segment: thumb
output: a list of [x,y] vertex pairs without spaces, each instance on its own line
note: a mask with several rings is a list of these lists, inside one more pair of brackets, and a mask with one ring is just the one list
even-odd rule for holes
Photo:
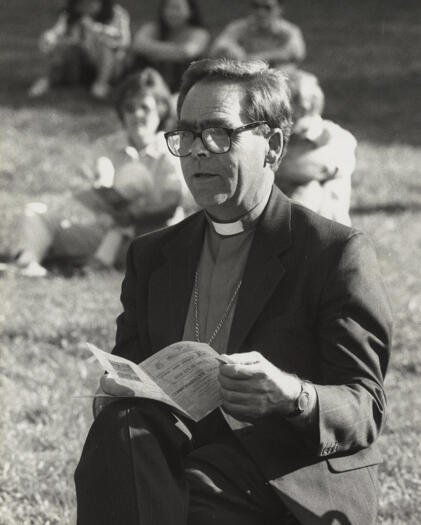
[[108,375],[103,375],[100,380],[100,385],[102,389],[105,393],[113,396],[122,397],[130,397],[134,396],[134,391],[131,389],[118,383],[116,380]]

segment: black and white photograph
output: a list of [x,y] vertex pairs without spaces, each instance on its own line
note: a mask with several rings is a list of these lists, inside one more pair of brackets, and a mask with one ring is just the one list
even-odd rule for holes
[[421,2],[414,0],[3,0],[0,4],[0,394],[0,525],[420,525],[421,519],[421,138]]

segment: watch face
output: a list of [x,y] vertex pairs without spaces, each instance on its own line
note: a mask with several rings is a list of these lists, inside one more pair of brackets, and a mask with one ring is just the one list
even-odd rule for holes
[[298,403],[297,403],[299,412],[302,412],[308,407],[310,399],[309,393],[305,391],[303,391],[300,395],[298,399]]

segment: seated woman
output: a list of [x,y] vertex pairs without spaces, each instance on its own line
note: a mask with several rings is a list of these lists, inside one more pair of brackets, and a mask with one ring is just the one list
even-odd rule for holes
[[294,200],[328,218],[347,225],[352,224],[349,213],[351,194],[351,176],[355,168],[356,161],[355,154],[357,143],[353,135],[348,131],[321,116],[324,106],[324,96],[316,77],[309,73],[299,70],[290,73],[289,78],[292,99],[294,123],[287,151],[275,176],[275,182],[282,191]]
[[45,55],[47,64],[47,75],[38,79],[29,90],[29,95],[33,97],[41,96],[57,85],[91,85],[91,94],[97,98],[105,98],[108,94],[111,84],[122,72],[124,62],[131,38],[130,29],[130,19],[127,11],[112,0],[68,0],[66,6],[53,27],[43,33],[40,39],[39,45],[41,52]]
[[182,74],[191,61],[203,57],[208,46],[210,38],[209,32],[205,28],[195,0],[161,0],[158,11],[158,20],[143,25],[134,36],[132,48],[132,61],[131,68],[138,69],[147,66],[151,66],[158,70],[161,74],[173,93],[178,91]]
[[16,263],[21,274],[29,276],[45,276],[48,270],[42,265],[48,257],[80,265],[113,266],[125,237],[158,228],[184,217],[183,206],[190,207],[193,201],[185,185],[178,161],[168,151],[162,131],[173,116],[170,92],[158,73],[150,68],[126,78],[116,91],[116,109],[123,125],[123,131],[100,140],[101,153],[97,157],[95,169],[95,179],[91,187],[77,192],[56,202],[52,207],[42,203],[31,203],[27,205],[23,222],[23,238],[18,249]]

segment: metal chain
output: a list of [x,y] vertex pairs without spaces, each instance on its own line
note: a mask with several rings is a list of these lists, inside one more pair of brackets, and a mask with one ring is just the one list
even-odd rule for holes
[[[209,345],[213,342],[226,320],[230,311],[239,292],[242,280],[240,280],[235,289],[230,299],[220,320],[217,324],[210,338],[207,342]],[[196,269],[194,284],[194,292],[193,296],[194,306],[194,324],[195,338],[197,342],[200,342],[200,335],[199,312],[199,295],[198,276],[198,272]]]

